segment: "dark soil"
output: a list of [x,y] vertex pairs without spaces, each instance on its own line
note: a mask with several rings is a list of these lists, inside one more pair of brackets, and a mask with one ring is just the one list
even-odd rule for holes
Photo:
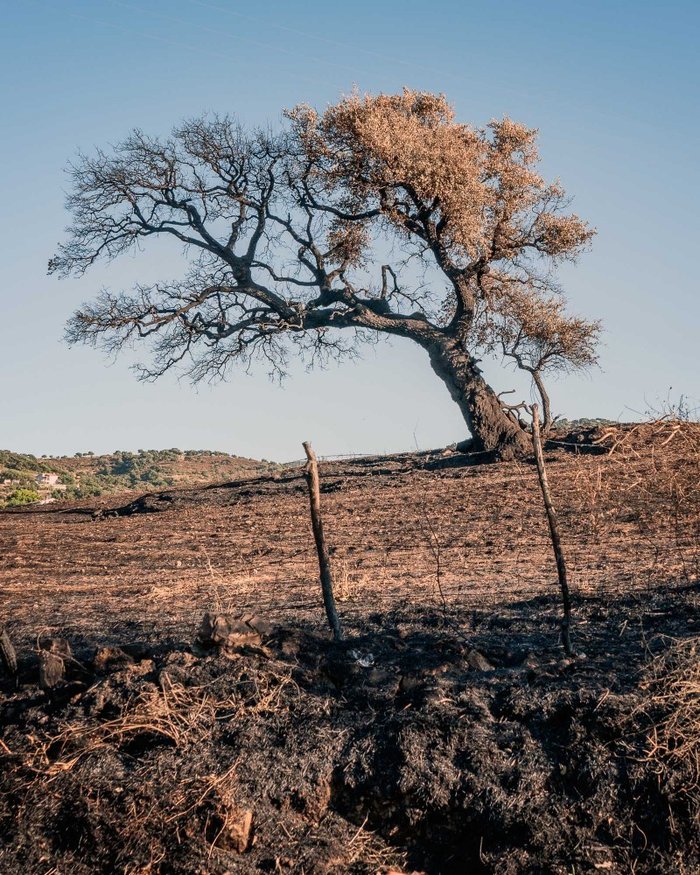
[[[402,610],[367,616],[342,644],[334,645],[323,631],[291,625],[274,627],[261,644],[222,656],[184,645],[171,649],[127,644],[128,657],[97,674],[90,668],[93,654],[78,642],[66,683],[50,693],[37,690],[31,653],[22,660],[21,691],[6,690],[1,706],[0,869],[3,873],[113,873],[382,872],[394,865],[428,873],[691,873],[700,865],[697,794],[690,792],[692,775],[677,771],[673,782],[660,781],[659,762],[647,755],[649,731],[662,714],[643,709],[645,664],[672,641],[693,636],[700,597],[698,586],[648,599],[601,604],[592,598],[578,605],[577,658],[565,658],[557,641],[557,604],[546,598],[509,605],[496,612]],[[238,851],[229,837],[246,810],[252,812],[253,829],[249,845]]]

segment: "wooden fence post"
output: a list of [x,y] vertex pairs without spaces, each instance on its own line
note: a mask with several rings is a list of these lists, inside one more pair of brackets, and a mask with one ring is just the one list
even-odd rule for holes
[[532,439],[539,481],[549,525],[551,540],[555,557],[563,607],[563,616],[561,625],[562,644],[568,656],[573,654],[570,635],[571,623],[571,603],[565,559],[562,548],[557,516],[552,500],[544,461],[539,424],[539,406],[535,403],[531,405],[532,421]]
[[342,632],[335,601],[329,553],[325,540],[321,515],[319,478],[317,459],[309,441],[304,441],[303,446],[308,460],[305,470],[305,474],[309,491],[310,509],[313,532],[317,550],[323,599],[327,617],[334,639],[338,641],[342,640]]

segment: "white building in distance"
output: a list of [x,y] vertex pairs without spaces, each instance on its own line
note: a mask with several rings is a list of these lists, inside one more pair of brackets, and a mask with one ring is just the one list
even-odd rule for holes
[[52,488],[56,488],[59,482],[59,474],[55,473],[38,473],[35,479],[38,487],[46,489]]

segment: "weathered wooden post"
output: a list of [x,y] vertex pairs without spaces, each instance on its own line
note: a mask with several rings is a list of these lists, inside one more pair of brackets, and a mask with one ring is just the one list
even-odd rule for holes
[[338,641],[342,640],[342,630],[336,607],[333,589],[333,584],[329,554],[324,535],[321,513],[319,476],[317,459],[309,441],[304,441],[303,446],[308,460],[305,470],[305,474],[308,486],[312,527],[318,556],[323,599],[327,617],[334,639]]
[[49,691],[65,681],[66,675],[66,663],[72,659],[70,644],[67,640],[56,638],[50,638],[41,642],[39,653],[39,684],[42,689]]
[[16,653],[8,634],[4,626],[0,627],[0,661],[9,675],[13,677],[17,676],[17,662]]
[[532,419],[532,439],[539,481],[549,525],[551,540],[555,557],[564,613],[561,624],[562,644],[568,656],[573,654],[570,635],[571,623],[571,604],[565,559],[562,547],[556,511],[553,505],[544,460],[540,433],[538,404],[534,403],[531,407]]

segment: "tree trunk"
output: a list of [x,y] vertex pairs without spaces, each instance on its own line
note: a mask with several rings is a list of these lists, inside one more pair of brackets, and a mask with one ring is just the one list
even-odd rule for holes
[[474,450],[492,452],[496,458],[504,460],[520,457],[532,452],[528,434],[504,410],[495,392],[485,380],[474,358],[465,351],[457,339],[443,338],[425,344],[428,351],[433,369],[446,385],[452,398],[458,405],[474,441]]
[[545,435],[551,430],[552,423],[550,399],[543,383],[541,375],[538,370],[532,370],[532,376],[541,399],[543,416],[542,430]]
[[532,439],[541,490],[549,525],[551,538],[557,569],[562,598],[564,614],[561,625],[563,646],[568,656],[573,655],[570,636],[571,622],[571,600],[565,559],[561,543],[557,515],[553,505],[544,460],[540,435],[538,405],[534,403],[531,408],[532,416]]

